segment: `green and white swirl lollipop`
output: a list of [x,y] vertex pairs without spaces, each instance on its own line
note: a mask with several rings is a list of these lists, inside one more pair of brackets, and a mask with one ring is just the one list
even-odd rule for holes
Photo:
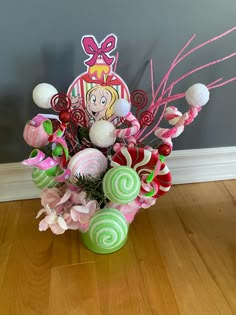
[[103,182],[103,190],[106,197],[111,201],[120,204],[126,204],[133,201],[138,195],[140,191],[141,184],[140,179],[136,171],[129,167],[125,166],[116,166],[108,171],[104,177]]
[[127,239],[129,225],[121,212],[115,209],[111,208],[104,208],[96,213],[92,218],[90,222],[89,228],[86,232],[81,234],[84,245],[89,249],[94,252],[102,254],[106,254],[114,252],[120,249],[125,243]]

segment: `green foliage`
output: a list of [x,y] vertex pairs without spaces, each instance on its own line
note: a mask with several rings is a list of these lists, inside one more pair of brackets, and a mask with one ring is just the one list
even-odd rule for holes
[[86,175],[83,175],[77,176],[77,181],[76,185],[81,188],[85,191],[88,199],[93,200],[97,200],[100,205],[103,206],[106,204],[107,200],[104,194],[103,189],[103,185],[102,185],[104,174],[105,176],[105,171],[100,178],[94,178],[90,176]]

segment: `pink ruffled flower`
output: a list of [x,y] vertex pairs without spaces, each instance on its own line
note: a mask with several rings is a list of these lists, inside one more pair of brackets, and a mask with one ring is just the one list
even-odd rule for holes
[[59,201],[60,201],[61,197],[59,194],[59,192],[58,188],[54,187],[52,188],[48,188],[44,189],[41,193],[41,203],[44,208],[46,208],[47,204],[50,208],[54,208]]
[[107,207],[114,208],[120,211],[125,217],[128,223],[131,223],[134,219],[135,215],[136,215],[140,208],[148,208],[155,204],[156,200],[156,198],[145,197],[143,196],[138,196],[136,199],[131,202],[127,204],[118,204],[110,202],[107,205]]
[[42,191],[41,196],[41,203],[44,208],[45,208],[47,204],[50,208],[55,210],[57,214],[59,214],[68,210],[74,205],[83,203],[86,196],[86,194],[85,193],[80,191],[81,190],[73,191],[65,187],[59,189],[55,187],[53,188],[47,188]]
[[97,201],[93,200],[87,200],[85,192],[79,189],[75,190],[70,190],[66,185],[58,189],[57,187],[44,189],[41,195],[41,201],[43,208],[38,212],[37,219],[41,214],[46,213],[46,215],[44,219],[40,221],[39,226],[39,230],[42,231],[46,230],[50,228],[54,234],[62,234],[67,229],[78,229],[81,231],[86,231],[88,228],[90,219],[94,214],[98,206]]
[[68,229],[74,230],[85,231],[87,230],[89,226],[89,222],[84,224],[82,224],[78,221],[73,221],[71,217],[71,213],[69,212],[67,212],[64,217],[68,227]]
[[64,218],[62,217],[64,216],[57,215],[56,211],[52,209],[47,205],[46,206],[46,207],[40,210],[37,215],[36,218],[36,219],[44,213],[46,213],[46,216],[40,221],[39,226],[39,231],[46,231],[49,227],[53,233],[59,235],[59,234],[63,234],[68,228],[68,227]]
[[86,203],[84,201],[83,205],[77,205],[72,207],[70,211],[70,213],[72,221],[78,224],[82,230],[86,230],[88,228],[90,219],[95,213],[96,209],[97,209],[98,205],[97,201],[93,200]]

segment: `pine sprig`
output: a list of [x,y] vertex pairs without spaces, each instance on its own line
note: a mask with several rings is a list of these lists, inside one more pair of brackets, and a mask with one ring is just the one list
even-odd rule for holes
[[86,194],[86,197],[91,200],[97,200],[100,205],[103,206],[105,205],[107,201],[103,191],[103,187],[102,182],[103,182],[103,178],[106,172],[104,172],[100,178],[95,178],[88,175],[80,175],[76,176],[77,180],[76,185],[84,190]]

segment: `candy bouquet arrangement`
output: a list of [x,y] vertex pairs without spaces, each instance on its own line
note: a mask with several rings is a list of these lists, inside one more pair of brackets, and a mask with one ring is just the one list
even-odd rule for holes
[[[150,84],[152,92],[150,102],[145,91],[136,90],[131,93],[123,80],[116,73],[118,54],[111,55],[117,45],[116,35],[110,34],[99,44],[93,36],[84,36],[81,41],[84,52],[89,56],[85,63],[86,71],[77,77],[70,86],[66,94],[60,93],[50,84],[42,83],[36,86],[33,91],[33,99],[37,106],[51,111],[47,114],[39,114],[30,120],[25,126],[23,134],[24,139],[33,149],[30,155],[22,164],[33,167],[32,174],[33,183],[41,190],[41,200],[42,208],[38,213],[40,232],[49,229],[55,234],[62,234],[68,229],[79,230],[86,248],[98,253],[111,253],[121,248],[127,240],[129,226],[141,208],[148,208],[155,204],[158,198],[170,191],[172,177],[165,160],[166,156],[170,155],[173,147],[172,139],[178,137],[195,118],[209,99],[210,90],[224,85],[236,79],[232,78],[225,81],[220,78],[207,84],[197,83],[189,87],[186,92],[178,94],[172,93],[177,83],[200,70],[232,57],[235,53],[203,65],[183,75],[173,82],[169,82],[170,75],[177,65],[195,51],[235,30],[234,28],[189,50],[187,50],[195,35],[190,39],[177,55],[158,87],[154,89],[153,66],[150,59]],[[184,98],[188,108],[183,114],[172,102]],[[164,119],[170,126],[166,129],[161,125]],[[147,144],[150,135],[152,140]]]

